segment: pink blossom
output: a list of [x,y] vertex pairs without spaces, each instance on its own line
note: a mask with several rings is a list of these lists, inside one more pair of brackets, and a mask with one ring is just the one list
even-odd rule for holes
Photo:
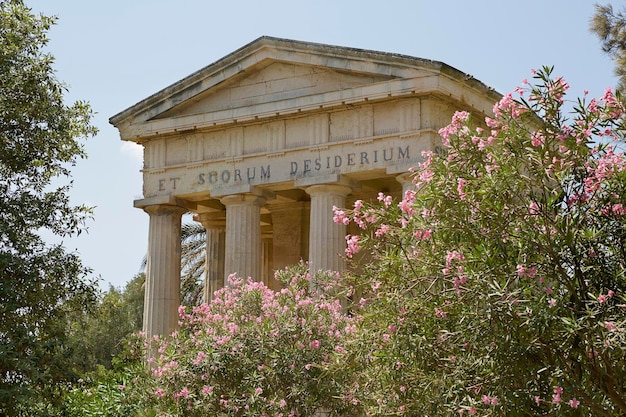
[[445,318],[447,314],[448,313],[438,308],[435,308],[435,313],[436,317],[441,318]]
[[202,390],[202,392],[204,395],[208,395],[212,393],[213,391],[213,387],[211,386],[207,386],[205,385]]
[[580,403],[574,396],[568,403],[572,409],[573,408],[576,409],[580,404]]
[[382,224],[376,231],[375,233],[376,237],[380,237],[387,233],[388,229],[389,231],[389,226],[385,224]]
[[467,182],[464,178],[458,178],[457,181],[458,181],[457,190],[459,197],[462,200],[466,200],[466,193],[464,192],[464,188]]
[[346,236],[347,248],[345,249],[345,253],[348,258],[351,258],[360,251],[361,248],[359,244],[359,236],[352,235],[348,235]]
[[344,211],[340,209],[333,205],[332,209],[334,214],[333,219],[334,222],[338,224],[342,224],[346,225],[349,224],[349,218],[347,218]]
[[614,322],[609,321],[605,321],[604,323],[604,327],[608,330],[612,332],[613,332],[617,331],[617,327],[615,326]]
[[174,397],[177,398],[181,397],[184,398],[188,398],[189,394],[189,391],[187,387],[183,387],[183,389],[179,392],[174,394]]
[[555,307],[557,303],[555,299],[554,298],[550,298],[552,299],[548,300],[548,303],[550,307]]
[[157,397],[161,398],[163,397],[165,392],[163,388],[159,387],[154,393]]
[[545,137],[541,131],[536,131],[531,134],[531,142],[532,146],[537,147],[544,145],[545,141]]
[[536,215],[540,213],[540,208],[538,204],[534,201],[531,201],[531,202],[529,206],[529,214],[532,215]]
[[386,208],[387,208],[391,205],[392,201],[392,196],[387,195],[387,197],[384,193],[380,192],[379,191],[377,200],[383,202]]
[[314,340],[310,342],[309,347],[312,349],[319,349],[321,347],[321,343],[320,340]]
[[453,261],[455,260],[462,261],[465,259],[464,255],[459,252],[455,250],[453,251],[447,251],[446,260],[446,266],[450,267]]
[[598,296],[597,301],[597,302],[602,304],[602,303],[606,302],[607,298],[607,296],[603,294],[602,294]]
[[255,390],[255,395],[257,395],[257,396],[263,393],[263,389],[259,387],[258,386]]

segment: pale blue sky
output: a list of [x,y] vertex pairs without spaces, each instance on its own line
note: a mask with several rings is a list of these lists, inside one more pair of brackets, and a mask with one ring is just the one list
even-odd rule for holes
[[51,31],[49,49],[56,58],[57,77],[69,85],[68,100],[87,100],[98,114],[94,120],[101,132],[85,146],[90,157],[74,169],[73,202],[95,205],[95,220],[89,224],[89,233],[64,243],[71,250],[77,250],[86,264],[101,278],[103,287],[122,286],[137,273],[147,246],[148,215],[132,206],[133,200],[141,197],[141,155],[120,141],[117,130],[108,124],[108,118],[263,35],[404,54],[443,62],[471,75],[502,93],[511,91],[525,78],[530,78],[530,69],[550,64],[570,83],[572,100],[586,89],[596,97],[616,83],[611,60],[601,52],[598,40],[587,29],[594,9],[592,1],[572,0],[467,0],[307,1],[114,0],[96,2],[81,0],[25,0],[34,11],[59,17],[58,24]]

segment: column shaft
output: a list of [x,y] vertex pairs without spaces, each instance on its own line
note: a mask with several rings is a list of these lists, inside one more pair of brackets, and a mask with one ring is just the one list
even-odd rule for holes
[[239,277],[245,278],[250,277],[258,281],[262,279],[262,254],[260,220],[260,208],[265,204],[265,198],[257,196],[240,194],[223,197],[221,201],[226,207],[226,238],[225,261],[225,277],[232,273],[237,273]]
[[204,291],[204,302],[209,303],[213,298],[214,292],[224,287],[224,271],[225,249],[225,220],[216,219],[210,215],[213,213],[202,213],[195,218],[205,227],[206,235],[206,255],[205,268]]
[[349,187],[342,185],[314,185],[305,190],[311,196],[309,250],[309,259],[310,271],[314,273],[320,270],[344,271],[346,269],[345,256],[346,240],[345,242],[346,229],[345,225],[334,223],[332,207],[345,207],[346,197],[351,191]]
[[187,211],[183,208],[170,205],[154,205],[143,208],[150,215],[146,286],[144,301],[143,329],[148,337],[155,335],[168,335],[178,327],[178,309],[180,302],[181,216]]

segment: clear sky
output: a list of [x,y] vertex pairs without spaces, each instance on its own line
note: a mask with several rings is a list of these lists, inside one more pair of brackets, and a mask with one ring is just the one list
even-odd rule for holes
[[530,69],[550,65],[571,84],[570,98],[574,99],[586,89],[594,96],[602,95],[605,88],[616,84],[612,61],[601,52],[598,40],[588,29],[594,2],[583,0],[530,0],[518,1],[496,0],[385,0],[250,1],[170,0],[24,0],[35,12],[58,16],[58,23],[50,32],[49,50],[56,58],[57,77],[68,85],[67,101],[88,100],[97,114],[94,121],[101,132],[85,146],[90,158],[79,162],[74,171],[73,203],[95,205],[95,220],[89,224],[89,233],[63,243],[67,248],[79,252],[85,264],[91,267],[105,289],[111,284],[120,288],[137,273],[147,248],[148,215],[133,206],[133,200],[141,198],[141,148],[122,142],[116,129],[107,123],[109,118],[167,86],[214,62],[262,35],[404,54],[443,62],[471,75],[502,93],[512,91],[525,78],[530,78]]

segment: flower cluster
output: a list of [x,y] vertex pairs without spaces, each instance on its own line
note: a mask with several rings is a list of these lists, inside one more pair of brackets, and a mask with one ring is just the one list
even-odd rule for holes
[[494,107],[492,116],[479,120],[464,110],[454,113],[451,124],[439,130],[445,153],[424,153],[424,161],[412,171],[414,188],[405,192],[399,202],[381,193],[373,203],[356,202],[352,209],[335,208],[336,222],[357,224],[363,233],[348,238],[350,256],[360,250],[371,254],[372,259],[353,280],[354,290],[362,298],[363,338],[351,345],[354,357],[361,359],[358,388],[350,387],[371,415],[388,414],[425,415],[508,415],[522,409],[529,414],[566,414],[573,409],[584,409],[589,415],[625,411],[624,404],[614,399],[626,396],[623,384],[626,355],[626,239],[626,158],[611,141],[624,138],[624,105],[610,89],[600,99],[580,99],[569,117],[565,114],[567,83],[562,77],[552,78],[550,67],[533,72],[534,84],[525,80],[515,93],[504,95]]
[[203,304],[190,309],[180,308],[179,331],[166,338],[158,338],[149,345],[159,353],[150,359],[150,375],[141,380],[143,396],[141,400],[157,413],[170,413],[179,415],[286,416],[313,415],[317,409],[341,409],[340,393],[332,375],[323,371],[336,356],[345,352],[344,344],[347,337],[354,333],[357,320],[343,313],[340,300],[327,293],[312,293],[310,278],[304,265],[286,272],[281,272],[279,277],[286,286],[281,291],[273,292],[261,283],[230,276],[228,286],[218,291],[211,304]]

